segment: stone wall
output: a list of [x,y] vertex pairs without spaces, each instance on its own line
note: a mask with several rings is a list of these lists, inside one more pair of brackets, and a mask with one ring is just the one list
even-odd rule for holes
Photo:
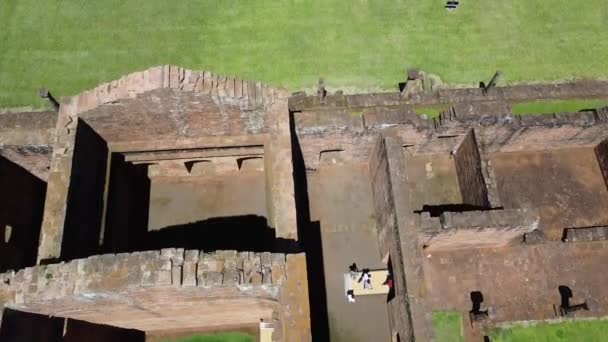
[[374,202],[378,242],[381,254],[384,258],[387,254],[390,262],[395,282],[395,295],[393,299],[388,301],[389,323],[392,333],[398,333],[404,341],[414,341],[414,331],[408,297],[407,288],[407,283],[404,266],[396,215],[392,184],[389,169],[389,164],[384,137],[379,137],[373,150],[369,164]]
[[0,156],[8,159],[42,180],[46,181],[48,177],[48,168],[50,164],[52,147],[55,131],[55,126],[57,118],[57,113],[53,112],[34,112],[30,113],[20,113],[0,114]]
[[476,135],[483,153],[502,152],[510,152],[522,150],[545,150],[576,147],[593,147],[606,138],[604,133],[608,127],[608,118],[599,109],[591,112],[563,113],[524,116],[505,114],[458,117],[453,111],[448,111],[442,114],[436,121],[437,134],[449,135],[460,132],[467,127],[475,127]]
[[73,114],[85,112],[103,104],[114,102],[121,99],[133,98],[137,95],[156,89],[169,88],[202,93],[220,97],[236,98],[262,104],[267,103],[272,103],[277,96],[285,95],[285,91],[280,89],[270,87],[260,82],[248,81],[233,77],[220,75],[207,71],[194,71],[171,65],[163,65],[148,69],[144,71],[131,73],[111,82],[104,83],[69,99],[62,99],[62,106],[64,101],[68,101]]
[[440,217],[430,217],[428,213],[422,213],[419,219],[421,229],[420,238],[425,247],[425,251],[452,250],[470,248],[493,247],[502,247],[515,242],[523,242],[523,235],[538,229],[539,219],[538,213],[529,209],[508,209],[504,210],[474,211],[468,212],[443,212]]
[[[276,231],[278,237],[292,240],[296,238],[295,207],[293,197],[293,179],[292,174],[290,124],[285,91],[273,88],[254,82],[247,82],[232,78],[219,76],[206,72],[196,72],[172,66],[163,66],[132,74],[69,98],[62,99],[56,126],[56,132],[49,174],[49,194],[45,203],[45,209],[38,260],[78,257],[85,255],[79,251],[66,253],[63,249],[63,237],[73,238],[63,230],[70,224],[69,215],[82,211],[65,212],[76,202],[70,198],[73,189],[85,189],[71,186],[78,178],[78,147],[82,142],[77,141],[78,126],[88,125],[107,142],[108,150],[121,152],[168,150],[233,146],[264,146],[269,223]],[[93,238],[99,241],[101,225],[96,222],[100,216],[92,207],[99,208],[96,197],[88,204],[91,210],[79,216],[87,218],[87,229],[93,232],[86,234],[87,248],[92,245]],[[220,119],[215,126],[209,128],[210,121],[205,119],[205,103],[213,102],[213,111]],[[96,169],[88,173],[95,175],[106,168],[95,160],[86,165],[98,164]],[[141,101],[142,108],[134,112],[129,111],[129,103]],[[95,187],[101,183],[97,177],[87,179],[88,184]],[[162,117],[162,124],[153,119],[155,114]],[[93,195],[104,196],[102,189]],[[188,105],[182,108],[185,98]],[[157,93],[164,93],[159,97],[155,97]]]
[[336,161],[338,163],[367,163],[371,157],[375,142],[377,137],[376,133],[369,134],[357,132],[344,131],[338,132],[318,134],[298,134],[298,138],[304,159],[305,165],[307,171],[316,171],[321,165],[321,159],[324,153],[331,151],[338,155]]
[[431,313],[427,310],[425,296],[427,292],[425,287],[423,270],[420,266],[422,262],[422,253],[419,243],[410,201],[410,190],[407,177],[406,160],[403,149],[403,143],[399,138],[389,137],[379,137],[369,162],[378,232],[380,249],[384,256],[388,255],[388,261],[393,273],[394,283],[394,296],[389,298],[388,305],[391,334],[398,334],[401,340],[408,341],[424,341],[431,340],[433,335],[431,327]]
[[343,95],[332,95],[325,97],[322,104],[316,96],[298,96],[290,98],[290,111],[299,111],[313,109],[321,107],[351,107],[397,106],[404,103],[414,105],[454,104],[463,102],[480,101],[493,101],[518,102],[542,99],[585,98],[608,98],[608,81],[578,81],[569,83],[553,84],[519,85],[513,86],[492,88],[486,93],[480,88],[470,88],[440,89],[430,92],[411,93],[407,98],[402,98],[399,93],[386,93]]
[[594,148],[595,153],[597,157],[599,166],[602,174],[606,183],[607,188],[608,186],[608,139],[606,139],[603,141]]
[[12,161],[0,156],[0,273],[10,269],[17,269],[35,265],[40,231],[42,220],[46,190],[46,183]]
[[597,226],[595,227],[588,227],[566,228],[564,231],[563,242],[582,242],[597,241],[608,240],[608,226]]
[[460,189],[462,195],[463,203],[479,207],[488,207],[489,205],[487,189],[481,167],[481,160],[474,129],[470,129],[463,140],[456,149],[454,154],[454,158]]
[[396,249],[399,239],[394,208],[394,200],[392,194],[392,186],[390,180],[386,150],[383,137],[379,137],[372,153],[369,164],[374,202],[376,223],[376,227],[379,241],[380,252],[382,256],[387,255],[391,249]]
[[[170,306],[167,290],[163,290],[163,295],[150,297],[146,295],[155,289],[182,289],[174,295],[192,296],[190,289],[200,289],[196,294],[197,298],[203,297],[266,298],[281,303],[280,320],[293,327],[296,339],[285,339],[291,341],[309,341],[310,329],[305,258],[303,254],[288,255],[277,253],[261,253],[226,251],[207,253],[198,250],[164,249],[159,251],[101,255],[58,264],[31,267],[0,275],[0,308],[10,307],[15,309],[52,315],[61,312],[67,313],[74,312],[75,318],[79,317],[72,306],[80,301],[83,308],[97,300],[107,306],[115,298],[128,307],[130,301],[145,303],[151,300]],[[127,320],[123,325],[134,327],[146,323]],[[103,323],[112,324],[112,317],[96,316]],[[283,336],[289,337],[292,332],[284,329]],[[124,295],[131,299],[125,303]],[[98,306],[98,310],[104,310],[104,306]]]
[[57,119],[57,112],[27,112],[25,113],[20,113],[0,114],[0,146],[5,145],[51,145],[55,134],[55,126]]
[[79,113],[79,117],[85,121],[99,134],[110,143],[114,144],[155,140],[188,139],[204,137],[248,136],[269,133],[268,104],[257,103],[244,99],[237,99],[221,97],[214,97],[204,93],[166,88],[150,90],[133,98],[122,99],[112,103],[104,104],[87,111]]

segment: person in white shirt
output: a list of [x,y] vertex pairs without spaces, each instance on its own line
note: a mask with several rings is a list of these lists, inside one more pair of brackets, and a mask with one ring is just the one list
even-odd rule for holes
[[348,290],[347,293],[347,298],[349,303],[354,303],[355,301],[354,291],[352,290]]
[[371,275],[369,272],[369,270],[364,270],[362,276],[361,275],[361,280],[363,283],[363,288],[366,289],[372,289],[371,280]]

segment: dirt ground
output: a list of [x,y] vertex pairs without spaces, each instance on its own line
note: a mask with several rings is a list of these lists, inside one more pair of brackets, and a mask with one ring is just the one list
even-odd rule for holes
[[266,216],[265,178],[263,171],[252,172],[240,172],[212,178],[206,177],[163,177],[155,178],[151,183],[149,221],[149,230],[157,230],[167,227],[191,223],[211,218],[244,215],[251,215]]
[[547,238],[553,240],[561,240],[564,228],[573,227],[581,227],[608,224],[608,192],[598,164],[597,159],[592,148],[573,148],[549,151],[533,152],[499,153],[491,155],[491,161],[495,172],[500,199],[505,208],[538,208],[541,216],[540,228],[544,231]]
[[454,310],[463,312],[466,332],[468,336],[472,335],[468,313],[471,308],[470,292],[481,291],[484,298],[484,304],[493,308],[496,322],[503,321],[556,318],[553,305],[560,305],[559,285],[569,286],[573,292],[572,304],[579,303],[588,298],[594,298],[600,302],[599,310],[594,312],[581,312],[578,316],[600,316],[608,314],[608,289],[605,285],[606,262],[608,255],[608,242],[603,242],[569,243],[554,242],[538,245],[521,245],[496,249],[479,249],[432,253],[425,258],[424,268],[427,287],[431,295],[429,297],[434,310]]
[[386,296],[382,295],[360,296],[356,298],[356,303],[347,303],[345,295],[343,274],[348,270],[348,266],[354,262],[361,268],[385,268],[381,261],[377,240],[370,180],[367,165],[340,165],[328,167],[323,167],[309,178],[309,192],[312,220],[320,220],[321,229],[329,322],[331,341],[389,341],[389,332]]
[[424,205],[433,205],[456,204],[462,203],[462,198],[459,186],[458,175],[457,176],[454,160],[448,153],[442,154],[413,156],[408,158],[407,168],[408,178],[411,188],[411,197],[413,210],[421,210]]

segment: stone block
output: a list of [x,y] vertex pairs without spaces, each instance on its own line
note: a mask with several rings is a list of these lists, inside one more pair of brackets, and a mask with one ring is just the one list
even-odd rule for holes
[[198,269],[201,271],[211,271],[218,272],[222,270],[223,268],[223,261],[218,261],[218,260],[214,254],[206,253],[201,253],[199,257],[199,265]]
[[225,88],[226,96],[233,98],[235,97],[235,79],[232,77],[227,77],[226,83],[225,84]]
[[266,268],[264,268],[262,272],[262,283],[267,285],[272,284],[272,271],[270,267]]
[[187,262],[193,263],[197,263],[199,259],[199,251],[197,250],[186,250],[184,256],[184,261]]
[[224,265],[223,264],[224,269],[236,269],[238,265],[238,260],[239,260],[237,251],[233,250],[227,250],[225,251],[219,251],[217,252],[218,260],[220,257],[223,261]]
[[172,285],[172,270],[158,270],[156,276],[156,285],[161,286],[165,286]]
[[220,272],[210,271],[206,271],[201,273],[201,277],[199,279],[199,286],[209,287],[220,286],[222,285],[223,281],[223,274]]
[[284,265],[286,262],[286,257],[284,253],[273,253],[272,256],[272,263],[273,265],[277,264],[280,265]]
[[242,98],[243,96],[243,81],[237,78],[235,78],[234,83],[234,97],[237,98]]
[[272,254],[269,252],[263,252],[259,254],[260,258],[261,264],[263,267],[270,267],[272,264]]
[[173,286],[180,286],[182,281],[182,266],[173,266],[172,269],[171,273],[171,277],[172,281],[171,282]]
[[219,76],[218,79],[217,88],[216,86],[217,96],[223,97],[226,97],[227,95],[227,91],[226,86],[227,80],[226,76]]
[[284,265],[277,264],[273,264],[271,268],[271,280],[272,284],[276,285],[280,285],[284,282],[285,276],[285,270]]
[[235,269],[229,269],[223,272],[223,280],[222,284],[227,286],[231,286],[239,284],[240,277],[239,276],[239,272]]
[[185,262],[183,266],[183,269],[182,286],[196,286],[197,284],[197,264],[193,262]]
[[206,70],[203,74],[203,86],[201,89],[202,92],[206,94],[212,93],[211,92],[213,86],[212,82],[213,76],[213,74],[207,71]]
[[542,230],[541,229],[537,229],[533,231],[525,234],[524,237],[524,242],[527,244],[539,244],[544,242],[545,240],[545,236]]
[[261,285],[263,282],[263,274],[260,272],[256,272],[258,271],[250,273],[249,278],[245,281],[248,282],[249,284],[256,285]]
[[166,249],[161,249],[161,253],[160,254],[162,259],[166,259],[170,260],[175,256],[176,252],[176,248],[164,248]]

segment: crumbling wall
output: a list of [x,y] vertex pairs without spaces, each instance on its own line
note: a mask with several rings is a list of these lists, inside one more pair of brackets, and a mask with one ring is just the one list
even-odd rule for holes
[[270,87],[260,82],[248,81],[233,77],[220,75],[207,71],[194,71],[171,65],[163,65],[150,68],[144,71],[136,72],[123,76],[119,79],[100,85],[71,98],[70,103],[76,106],[75,113],[81,113],[90,110],[103,104],[114,102],[121,99],[133,98],[142,93],[157,89],[168,88],[202,93],[214,96],[241,99],[257,103],[273,103],[276,96],[285,94],[284,90]]
[[409,188],[402,143],[399,139],[380,137],[376,144],[369,163],[376,216],[379,244],[380,249],[384,256],[388,255],[388,265],[392,270],[394,281],[394,295],[390,296],[388,301],[389,319],[392,334],[398,333],[403,341],[430,340],[433,334],[430,327],[430,312],[426,311],[425,299],[424,276],[420,267],[421,261],[421,250],[418,244],[417,234],[412,217]]
[[11,161],[1,156],[0,158],[0,273],[10,269],[17,269],[34,265],[36,261],[39,237],[42,220],[46,190],[46,183]]
[[395,248],[399,240],[394,209],[394,198],[393,200],[386,150],[383,138],[378,138],[369,162],[370,171],[375,210],[376,226],[379,242],[380,252],[383,257],[388,254],[390,250]]
[[597,157],[599,166],[607,187],[608,187],[608,139],[606,139],[603,141],[594,148],[595,153]]
[[392,269],[395,286],[395,297],[388,302],[389,322],[392,332],[398,332],[405,341],[414,340],[414,330],[408,300],[407,286],[402,254],[394,200],[386,147],[384,138],[379,136],[369,162],[376,221],[380,252],[383,257],[388,256]]
[[523,150],[542,150],[568,148],[576,146],[581,147],[593,147],[605,138],[605,132],[608,127],[608,115],[603,108],[590,111],[571,113],[558,113],[538,115],[518,115],[490,113],[475,115],[459,115],[454,109],[442,113],[435,121],[437,133],[445,135],[460,131],[464,128],[475,127],[476,135],[485,152],[509,152]]
[[474,130],[470,129],[467,133],[464,139],[457,148],[454,154],[454,159],[460,187],[463,203],[479,207],[488,207],[489,205],[487,189],[481,167],[481,159]]
[[[284,157],[290,155],[289,120],[285,90],[272,88],[257,82],[249,82],[205,72],[196,72],[173,66],[161,66],[126,76],[75,96],[63,99],[59,110],[52,159],[49,172],[49,192],[54,195],[47,197],[38,257],[39,261],[90,255],[94,239],[99,240],[98,210],[99,206],[97,195],[103,196],[103,191],[92,191],[94,199],[88,198],[87,213],[75,209],[68,213],[72,197],[87,186],[96,187],[102,182],[87,178],[85,187],[78,185],[77,155],[78,147],[81,143],[76,141],[77,126],[88,123],[108,143],[108,147],[114,151],[146,151],[210,147],[263,145],[280,137],[280,146],[274,149],[279,156],[271,167],[291,175],[291,160]],[[66,233],[68,225],[81,219],[87,224],[85,230],[94,230],[86,234],[84,246],[76,246],[73,251],[61,251],[65,244],[64,237],[72,239],[76,235]],[[282,211],[273,209],[272,223],[278,222],[280,218],[285,218],[285,222],[276,223],[278,235],[295,236],[295,212],[287,214],[286,204]],[[206,110],[200,103],[212,101],[220,120],[216,127],[207,127],[209,122],[201,119]],[[277,197],[288,197],[293,192],[275,192],[275,184],[287,186],[287,178],[274,173],[273,194],[278,193]],[[128,101],[136,101],[141,94],[147,99],[138,112],[129,112]],[[158,128],[154,115],[162,116],[163,129],[158,132],[141,127]],[[88,173],[97,176],[97,170],[105,170],[104,166],[92,159],[89,164],[97,164],[98,168]],[[188,117],[199,117],[194,126],[188,125]],[[185,109],[179,106],[184,97],[189,102]],[[243,125],[232,125],[231,118],[237,118]],[[157,92],[164,93],[166,97],[153,97]],[[272,206],[279,206],[273,195]],[[98,116],[92,114],[97,108],[100,112]],[[149,111],[155,112],[153,116],[145,116]],[[109,139],[104,135],[119,134]],[[245,133],[241,128],[244,124],[248,128]],[[106,133],[99,133],[105,127]],[[171,108],[172,103],[179,108]],[[128,118],[130,125],[124,123]],[[115,113],[128,115],[123,117]]]
[[26,308],[28,304],[54,299],[91,293],[112,291],[151,286],[207,287],[249,285],[266,285],[264,292],[267,296],[274,297],[278,296],[278,287],[283,284],[287,276],[286,261],[289,257],[280,253],[259,253],[228,251],[219,251],[212,253],[206,253],[196,250],[165,249],[158,251],[100,255],[82,259],[78,259],[65,263],[36,266],[0,275],[0,307],[15,305]]
[[586,227],[566,228],[564,231],[563,242],[584,242],[597,241],[608,240],[608,226],[596,226],[594,227]]
[[[63,309],[78,319],[78,306],[89,306],[97,302],[105,304],[97,308],[94,322],[132,328],[148,326],[150,318],[164,319],[160,312],[154,316],[144,315],[148,321],[128,320],[97,312],[105,307],[119,306],[123,309],[142,310],[135,303],[148,303],[151,310],[171,304],[172,298],[185,300],[223,298],[257,298],[276,303],[281,307],[278,319],[284,326],[277,336],[285,341],[310,341],[310,318],[309,313],[306,263],[304,254],[261,253],[226,251],[208,252],[170,248],[159,251],[100,255],[65,263],[31,267],[14,272],[0,274],[0,308],[7,307],[50,315],[55,315]],[[205,322],[197,322],[201,327]]]
[[317,96],[296,96],[291,98],[289,105],[291,111],[299,111],[323,107],[329,108],[344,107],[351,107],[398,106],[403,104],[420,105],[452,104],[465,102],[482,101],[521,102],[543,99],[586,98],[606,98],[608,94],[608,82],[586,80],[573,82],[554,84],[517,85],[513,86],[492,88],[485,92],[482,88],[441,88],[431,92],[423,92],[411,93],[406,97],[401,97],[399,93],[387,93],[340,95],[331,95],[324,98],[322,104]]
[[516,241],[523,242],[523,235],[537,229],[540,220],[537,212],[529,209],[509,209],[505,210],[472,211],[468,212],[443,212],[439,218],[428,217],[428,213],[422,213],[419,221],[421,226],[420,237],[427,251],[466,249],[464,248],[502,247]]

